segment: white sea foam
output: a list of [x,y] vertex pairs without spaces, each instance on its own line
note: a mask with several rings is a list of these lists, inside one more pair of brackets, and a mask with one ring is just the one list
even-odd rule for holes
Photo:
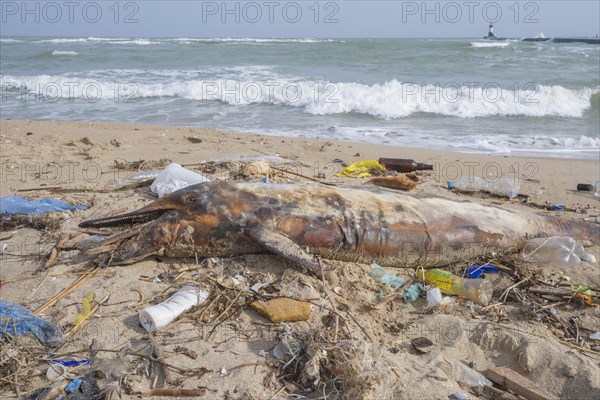
[[472,42],[470,43],[471,47],[478,48],[504,48],[509,46],[511,42],[503,41],[488,41],[486,42]]
[[25,42],[22,40],[14,39],[10,38],[0,38],[0,43],[20,43]]
[[46,43],[60,44],[65,43],[84,43],[88,41],[87,39],[83,38],[55,38],[53,39],[45,39],[32,42],[37,44]]
[[62,51],[56,50],[52,52],[52,55],[57,56],[75,56],[79,54],[78,52],[74,51]]
[[[163,83],[149,83],[135,82],[135,77],[124,82],[134,89],[132,95],[139,98],[172,97],[209,102],[218,101],[232,105],[271,104],[302,108],[307,113],[318,115],[353,113],[367,114],[382,119],[392,119],[405,118],[417,113],[427,113],[464,118],[479,118],[495,116],[521,116],[536,117],[555,116],[580,118],[591,105],[592,96],[600,92],[600,88],[567,89],[561,86],[542,86],[529,90],[514,90],[502,88],[495,84],[463,86],[459,84],[433,85],[422,85],[414,83],[404,83],[393,80],[382,84],[366,85],[358,83],[337,83],[318,81],[280,79],[248,80],[224,79],[198,79],[184,80],[178,79]],[[111,82],[107,74],[104,79],[96,74],[93,78],[39,75],[35,76],[3,76],[2,81],[23,83],[31,90],[37,90],[51,84],[88,86],[92,85],[103,89],[99,97],[113,99],[115,82]]]

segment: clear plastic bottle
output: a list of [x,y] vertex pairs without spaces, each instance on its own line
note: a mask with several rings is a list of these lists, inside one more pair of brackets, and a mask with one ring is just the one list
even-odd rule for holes
[[595,257],[584,250],[583,246],[571,237],[560,237],[538,238],[528,240],[523,249],[523,255],[525,261],[537,264],[543,266],[575,267],[580,264],[582,260],[592,262],[596,262]]
[[447,185],[448,189],[458,189],[468,191],[478,191],[482,190],[497,194],[506,195],[511,198],[515,197],[519,194],[520,184],[518,179],[505,178],[495,179],[487,179],[479,177],[469,176],[463,176],[454,181],[448,181]]
[[388,272],[382,267],[375,263],[371,264],[371,270],[368,274],[368,276],[377,281],[393,288],[397,288],[401,287],[405,284],[405,280],[403,278],[396,275]]
[[419,272],[417,279],[424,280],[445,292],[470,299],[485,306],[491,300],[493,291],[493,286],[488,280],[482,279],[466,279],[438,269],[425,270],[425,273]]
[[595,197],[600,197],[600,180],[595,183]]

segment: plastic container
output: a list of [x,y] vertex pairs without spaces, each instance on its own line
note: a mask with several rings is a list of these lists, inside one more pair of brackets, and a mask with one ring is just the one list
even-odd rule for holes
[[413,172],[419,170],[433,170],[433,165],[426,164],[422,163],[418,163],[411,159],[385,158],[381,158],[377,161],[381,164],[384,165],[386,169],[392,170],[403,173]]
[[149,332],[155,332],[165,327],[183,313],[189,310],[194,306],[202,304],[209,296],[209,291],[196,285],[186,285],[167,300],[159,304],[147,307],[140,312],[139,317],[142,326]]
[[600,197],[600,180],[595,183],[595,197]]
[[47,379],[53,382],[59,382],[64,380],[67,372],[67,368],[63,365],[59,364],[52,364],[48,367],[46,375]]
[[406,282],[403,278],[398,276],[394,274],[389,273],[382,267],[377,264],[373,263],[371,266],[371,272],[368,273],[368,276],[377,281],[385,285],[389,286],[393,288],[398,288],[403,286]]
[[453,359],[452,364],[452,374],[455,380],[461,384],[469,387],[486,386],[493,386],[492,382],[480,373],[470,368],[461,362]]
[[538,238],[527,241],[523,249],[523,256],[525,261],[544,266],[576,267],[580,264],[581,260],[592,262],[596,261],[594,256],[586,252],[581,244],[569,236],[560,237]]
[[448,189],[458,189],[466,191],[485,191],[496,194],[508,196],[510,198],[516,197],[519,193],[520,187],[519,179],[502,178],[493,180],[470,176],[463,176],[454,181],[449,181],[447,184]]
[[[482,279],[466,279],[438,269],[431,269],[424,272],[424,280],[445,292],[470,299],[483,305],[485,305],[491,300],[493,291],[493,286],[488,280]],[[419,273],[417,278],[423,280],[423,274]]]

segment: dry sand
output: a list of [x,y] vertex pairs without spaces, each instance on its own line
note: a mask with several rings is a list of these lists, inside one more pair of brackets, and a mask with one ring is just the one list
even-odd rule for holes
[[[505,305],[483,308],[458,299],[454,304],[425,313],[425,299],[407,305],[400,297],[377,311],[370,308],[387,289],[367,277],[369,265],[336,262],[336,276],[325,285],[339,311],[339,343],[331,342],[335,328],[323,282],[294,268],[288,261],[264,254],[214,260],[196,268],[195,260],[152,258],[133,265],[103,269],[43,314],[68,332],[85,292],[92,290],[97,300],[109,298],[80,330],[71,335],[61,352],[77,352],[72,358],[89,358],[88,349],[93,339],[98,350],[138,349],[149,337],[138,321],[138,310],[165,298],[188,280],[216,281],[208,309],[194,310],[154,337],[167,363],[186,370],[196,370],[195,376],[184,376],[172,370],[170,387],[206,388],[208,399],[257,399],[309,397],[344,398],[443,399],[456,392],[469,393],[469,398],[479,398],[453,380],[449,361],[462,360],[481,372],[492,366],[511,367],[560,398],[595,399],[600,395],[599,346],[586,340],[582,351],[564,342],[572,342],[559,321],[538,308],[552,305],[548,302],[527,306],[510,297]],[[592,193],[575,191],[577,183],[592,183],[600,179],[599,161],[502,157],[336,141],[243,134],[198,128],[93,122],[17,121],[1,120],[1,196],[18,194],[28,198],[58,197],[72,203],[85,203],[90,208],[65,215],[58,230],[45,232],[24,227],[0,234],[8,247],[2,257],[0,298],[36,309],[77,279],[86,268],[73,262],[72,253],[62,254],[59,263],[43,273],[34,273],[45,262],[38,257],[48,252],[64,232],[76,236],[76,226],[83,220],[137,208],[153,199],[147,188],[113,191],[113,185],[133,172],[114,169],[115,162],[154,161],[165,159],[195,168],[203,161],[234,160],[238,162],[264,156],[278,156],[289,161],[298,173],[333,182],[359,186],[363,181],[337,178],[333,175],[343,167],[335,159],[348,163],[382,157],[410,158],[436,166],[433,172],[423,174],[416,191],[528,209],[533,212],[549,212],[511,200],[452,193],[446,189],[446,181],[460,175],[498,174],[523,180],[521,192],[530,195],[529,203],[561,204],[577,211],[551,212],[569,218],[593,219],[598,216],[598,199]],[[311,321],[277,326],[244,305],[239,291],[225,289],[237,273],[245,277],[242,284],[271,283],[270,292],[313,301]],[[315,383],[315,393],[299,387],[303,384],[277,371],[281,363],[273,358],[272,349],[284,336],[288,342],[295,335],[311,338],[308,350],[328,387]],[[116,377],[127,376],[122,386],[124,399],[147,398],[150,388],[144,360],[129,356],[122,360],[113,352],[99,351],[92,366]],[[530,266],[527,273],[542,280],[568,276],[573,283],[600,287],[599,264],[585,263],[571,270]],[[574,321],[582,338],[600,329],[600,312],[577,301],[555,306],[561,321]],[[28,380],[19,382],[21,394],[47,385],[44,363],[29,367]],[[422,335],[435,343],[428,354],[417,354],[408,341]],[[494,301],[515,281],[505,277],[496,282]],[[1,382],[0,397],[15,398],[13,386]],[[179,345],[197,353],[195,360],[175,350]],[[179,277],[176,281],[151,281],[157,275]],[[212,178],[228,178],[223,171],[204,172]],[[288,174],[275,180],[305,180]],[[396,272],[409,279],[414,271],[401,270]],[[587,249],[600,258],[598,245]],[[88,367],[80,367],[74,374],[89,373]],[[337,375],[336,388],[331,387],[332,377]]]

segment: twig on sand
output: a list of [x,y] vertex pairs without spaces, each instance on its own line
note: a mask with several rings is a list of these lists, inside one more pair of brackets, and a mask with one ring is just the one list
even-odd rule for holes
[[33,314],[38,316],[40,315],[49,308],[65,297],[73,291],[80,285],[85,281],[94,275],[101,267],[96,267],[80,277],[59,293],[52,298],[46,303],[37,309]]

